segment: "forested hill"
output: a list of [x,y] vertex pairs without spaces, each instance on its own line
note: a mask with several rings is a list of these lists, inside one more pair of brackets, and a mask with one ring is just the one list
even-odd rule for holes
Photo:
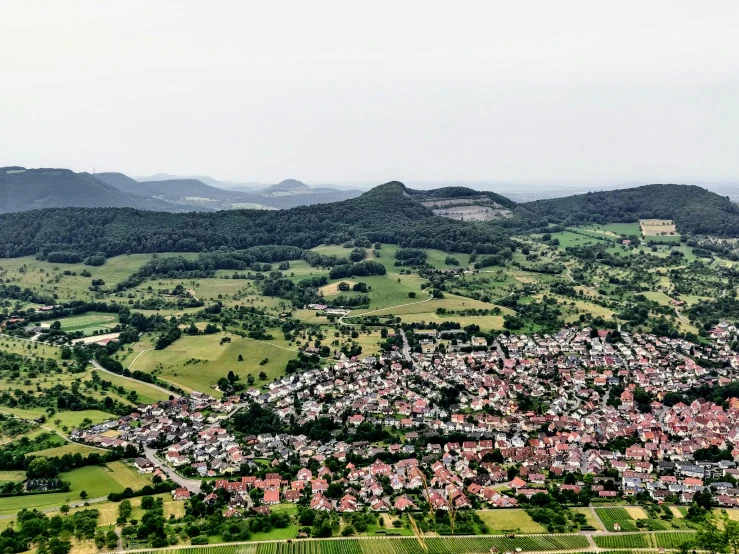
[[323,205],[303,206],[281,211],[236,210],[202,213],[159,213],[131,209],[65,208],[0,215],[0,257],[11,257],[33,254],[44,256],[50,252],[68,252],[84,256],[100,252],[110,256],[128,253],[180,251],[204,251],[221,247],[244,248],[260,245],[293,245],[306,249],[323,243],[341,243],[354,238],[418,247],[437,248],[452,251],[508,254],[514,247],[504,229],[484,223],[454,221],[436,216],[427,208],[412,199],[402,183],[392,182],[377,187],[357,198]]
[[727,198],[696,186],[663,184],[619,190],[596,192],[555,199],[542,200],[521,204],[523,208],[547,218],[550,222],[568,225],[576,225],[587,222],[603,223],[612,222],[632,222],[642,219],[673,219],[680,233],[705,234],[734,237],[739,236],[739,208]]

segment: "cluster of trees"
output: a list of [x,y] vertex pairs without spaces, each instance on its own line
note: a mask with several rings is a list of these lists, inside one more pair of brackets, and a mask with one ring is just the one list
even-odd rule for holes
[[349,278],[357,276],[386,275],[386,269],[384,265],[374,261],[369,260],[356,263],[336,266],[331,269],[329,276],[332,279],[336,279]]
[[401,248],[396,251],[395,256],[396,259],[395,266],[422,266],[426,264],[427,254],[425,250],[414,248]]
[[[17,523],[15,527],[10,527],[0,534],[0,551],[10,554],[28,551],[35,543],[40,554],[68,554],[71,549],[71,543],[67,537],[74,536],[79,540],[92,539],[96,531],[99,512],[93,509],[86,509],[67,516],[56,515],[50,518],[36,509],[30,510],[24,508],[16,516]],[[70,508],[66,507],[65,513]]]

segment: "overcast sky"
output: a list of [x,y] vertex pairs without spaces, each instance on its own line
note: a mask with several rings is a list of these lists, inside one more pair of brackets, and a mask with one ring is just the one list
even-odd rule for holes
[[739,178],[739,12],[736,1],[558,2],[490,1],[284,2],[127,0],[122,2],[4,0],[0,5],[0,165],[68,167],[80,171],[121,171],[135,176],[161,172],[270,183],[292,176],[310,183],[461,180],[611,182],[615,181],[680,182]]

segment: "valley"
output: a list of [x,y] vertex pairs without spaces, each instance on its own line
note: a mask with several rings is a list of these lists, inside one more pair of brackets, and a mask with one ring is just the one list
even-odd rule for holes
[[[68,535],[71,553],[223,544],[221,550],[365,550],[474,553],[493,548],[573,552],[698,545],[711,519],[739,507],[733,449],[737,443],[737,262],[738,208],[687,187],[677,204],[671,187],[637,191],[661,206],[626,215],[620,207],[621,190],[595,204],[577,197],[523,204],[468,189],[414,191],[390,182],[355,198],[321,207],[175,214],[120,209],[66,208],[34,213],[32,226],[27,212],[0,216],[0,485],[0,524],[21,531],[3,543],[14,552],[41,546],[23,529],[94,520],[93,526]],[[723,218],[719,231],[710,218],[698,222],[684,213],[689,202]]]

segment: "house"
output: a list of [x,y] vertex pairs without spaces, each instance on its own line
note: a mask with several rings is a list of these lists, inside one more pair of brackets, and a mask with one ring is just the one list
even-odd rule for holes
[[263,502],[268,505],[279,504],[280,502],[280,494],[279,489],[266,489],[264,495]]
[[175,489],[172,493],[173,500],[182,500],[189,499],[191,495],[190,491],[185,488],[181,487]]
[[310,503],[310,507],[315,510],[320,511],[332,511],[333,507],[331,503],[322,493],[318,493],[313,496]]
[[134,465],[137,469],[139,474],[148,473],[153,473],[155,466],[152,462],[145,458],[135,458]]

